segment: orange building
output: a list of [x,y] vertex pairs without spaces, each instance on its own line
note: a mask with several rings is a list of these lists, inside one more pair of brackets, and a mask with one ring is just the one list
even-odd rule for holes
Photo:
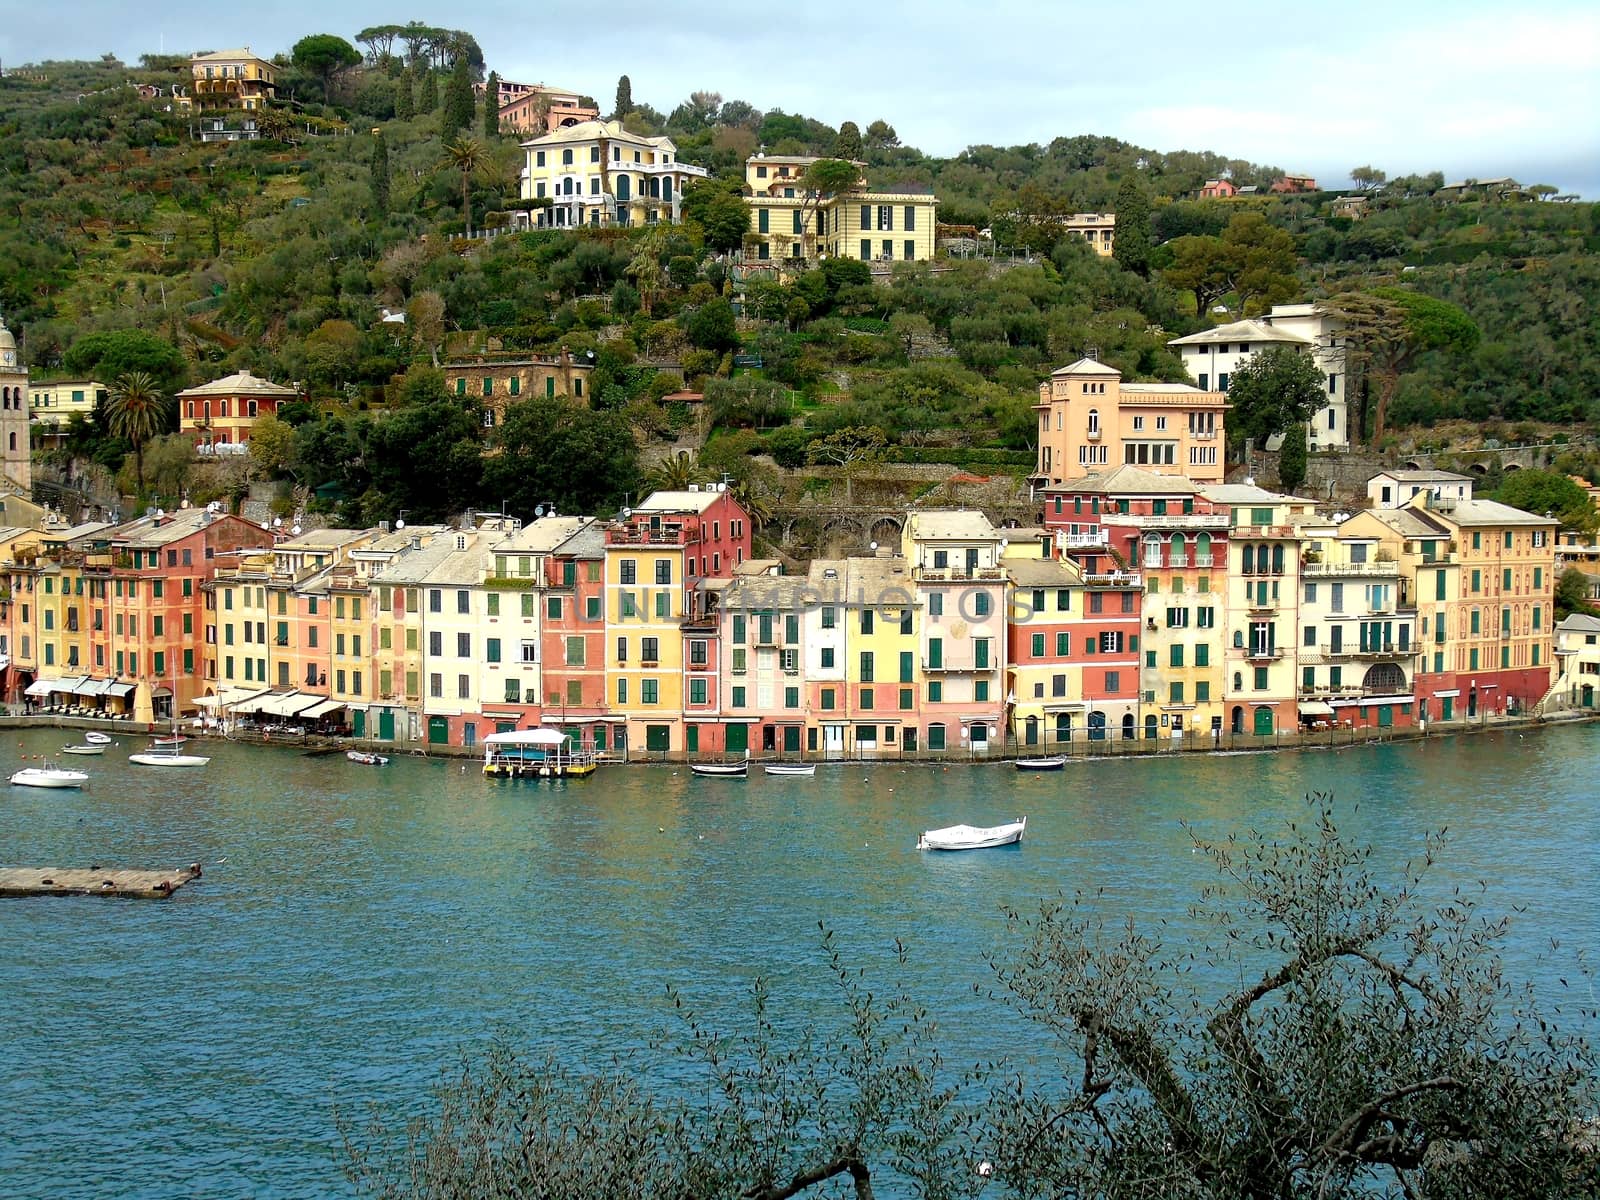
[[[250,438],[250,432],[259,416],[277,412],[280,405],[301,398],[298,390],[257,378],[246,370],[232,375],[177,393],[180,404],[180,432],[192,437],[201,452],[242,453]],[[234,448],[216,452],[218,446]]]

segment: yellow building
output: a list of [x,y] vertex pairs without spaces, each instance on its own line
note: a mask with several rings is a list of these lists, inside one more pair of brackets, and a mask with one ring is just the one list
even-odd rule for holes
[[1123,383],[1119,369],[1087,357],[1056,370],[1039,386],[1039,446],[1035,480],[1049,486],[1119,465],[1138,466],[1159,474],[1180,475],[1202,484],[1221,483],[1225,473],[1225,415],[1229,407],[1225,392],[1203,391],[1187,384]]
[[703,168],[679,161],[675,143],[668,136],[650,137],[627,132],[618,121],[589,120],[522,142],[525,158],[520,195],[525,199],[549,199],[552,205],[535,213],[537,226],[630,226],[679,221],[682,190],[691,180],[707,177]]
[[29,387],[29,419],[34,436],[53,442],[63,437],[73,416],[80,415],[87,421],[97,405],[109,397],[109,386],[93,380],[61,380],[50,382],[32,381]]
[[925,683],[920,654],[919,610],[910,559],[888,555],[846,559],[845,590],[840,612],[845,624],[844,684],[843,695],[845,723],[820,712],[823,750],[837,751],[839,740],[829,728],[843,724],[845,754],[863,758],[892,756],[917,748],[920,731],[921,694]]
[[868,190],[863,176],[850,191],[823,196],[805,186],[804,177],[817,157],[756,155],[746,162],[746,201],[751,209],[751,229],[746,238],[745,257],[763,261],[814,261],[824,256],[873,262],[926,261],[934,256],[937,200],[931,193],[904,189],[882,192]]
[[240,108],[252,111],[262,109],[274,98],[277,68],[269,61],[253,54],[248,46],[244,48],[198,54],[191,58],[191,94],[175,97],[181,108]]

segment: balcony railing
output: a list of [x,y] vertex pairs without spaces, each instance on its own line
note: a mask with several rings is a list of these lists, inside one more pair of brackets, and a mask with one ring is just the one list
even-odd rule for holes
[[1084,575],[1083,580],[1087,587],[1139,588],[1143,586],[1142,572],[1134,571],[1118,571],[1106,573]]
[[1385,642],[1380,644],[1369,643],[1364,646],[1358,643],[1353,645],[1322,645],[1317,648],[1324,657],[1344,659],[1353,658],[1407,658],[1418,652],[1418,647],[1408,643],[1404,644]]
[[695,544],[701,540],[700,534],[677,526],[664,526],[658,529],[639,527],[628,527],[612,528],[607,531],[607,543],[614,545],[684,545]]
[[1086,432],[1086,440],[1093,442],[1097,442],[1101,440],[1102,434],[1099,429],[1091,429]]
[[1394,576],[1399,574],[1396,564],[1392,562],[1374,562],[1358,564],[1345,563],[1302,562],[1302,574],[1310,577],[1333,576],[1348,576],[1365,577],[1381,575]]
[[1275,612],[1280,606],[1280,602],[1276,597],[1262,598],[1252,596],[1247,603],[1247,610],[1252,613],[1268,613]]
[[1222,513],[1170,513],[1145,515],[1133,514],[1113,517],[1119,522],[1126,522],[1147,530],[1169,529],[1174,530],[1225,530],[1229,528],[1229,517]]
[[918,567],[914,575],[918,580],[931,582],[982,581],[1004,581],[1007,577],[1006,571],[999,567],[985,567],[969,568],[962,565],[942,568],[934,567]]
[[1216,431],[1214,430],[1195,431],[1191,431],[1189,436],[1196,441],[1207,442],[1216,440]]
[[1244,648],[1242,654],[1247,660],[1260,661],[1277,660],[1283,658],[1285,654],[1285,647],[1277,646],[1271,646],[1252,645]]
[[1108,545],[1108,532],[1103,528],[1090,531],[1068,532],[1057,535],[1060,544],[1067,548],[1098,547]]
[[952,673],[988,672],[995,669],[993,663],[979,664],[972,662],[958,662],[945,660],[935,663],[925,658],[922,661],[922,670],[926,673]]

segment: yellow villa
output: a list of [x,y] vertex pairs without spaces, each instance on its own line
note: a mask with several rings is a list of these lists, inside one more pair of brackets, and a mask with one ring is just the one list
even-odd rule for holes
[[275,97],[276,68],[273,63],[254,54],[246,45],[242,48],[197,54],[191,58],[192,95],[180,95],[175,98],[181,108],[240,108],[254,112],[263,108]]
[[1204,391],[1186,384],[1122,382],[1120,370],[1088,357],[1055,371],[1039,388],[1039,446],[1035,480],[1045,485],[1057,484],[1120,464],[1138,466],[1159,474],[1180,475],[1201,484],[1222,483],[1225,470],[1225,417],[1228,407],[1225,393]]
[[589,120],[522,142],[525,158],[521,184],[522,199],[549,199],[551,205],[534,213],[537,227],[632,226],[679,221],[682,190],[692,180],[707,177],[706,169],[679,161],[675,143],[668,136],[650,137],[627,132],[619,121]]
[[746,238],[746,257],[762,261],[810,261],[824,256],[873,262],[924,261],[934,256],[937,200],[930,192],[902,188],[883,192],[867,189],[864,174],[849,191],[823,196],[805,186],[805,175],[817,157],[755,155],[746,162],[746,203],[751,207],[751,229]]

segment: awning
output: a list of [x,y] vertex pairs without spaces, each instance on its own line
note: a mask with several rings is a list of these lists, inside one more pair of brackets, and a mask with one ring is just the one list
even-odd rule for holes
[[59,690],[60,681],[56,679],[38,679],[26,689],[25,694],[31,697],[41,697],[49,695],[52,691]]
[[112,684],[112,680],[95,680],[91,679],[86,685],[78,690],[77,695],[87,697],[105,696]]
[[1331,716],[1335,710],[1329,703],[1318,701],[1299,702],[1298,708],[1301,715]]
[[59,692],[73,695],[77,695],[90,681],[87,676],[80,676],[58,681],[53,690]]
[[485,745],[511,745],[556,746],[564,744],[566,738],[559,731],[540,728],[538,729],[509,731],[489,735],[482,740]]
[[322,717],[332,712],[342,710],[349,706],[345,702],[330,700],[324,700],[302,711],[297,715],[309,719],[314,719]]
[[240,712],[257,712],[270,711],[269,706],[279,698],[279,694],[271,692],[262,692],[252,695],[243,697],[231,703],[231,707]]
[[265,694],[265,689],[233,687],[226,687],[220,692],[211,696],[197,697],[194,702],[198,707],[223,709],[236,707],[248,700]]
[[1451,689],[1449,690],[1435,691],[1432,695],[1436,698],[1457,698],[1461,694],[1460,689]]
[[324,702],[325,697],[296,692],[290,692],[274,696],[270,696],[258,706],[258,711],[283,717],[293,717],[314,706]]
[[113,697],[126,699],[134,693],[136,685],[130,683],[112,682],[107,689],[106,694]]

